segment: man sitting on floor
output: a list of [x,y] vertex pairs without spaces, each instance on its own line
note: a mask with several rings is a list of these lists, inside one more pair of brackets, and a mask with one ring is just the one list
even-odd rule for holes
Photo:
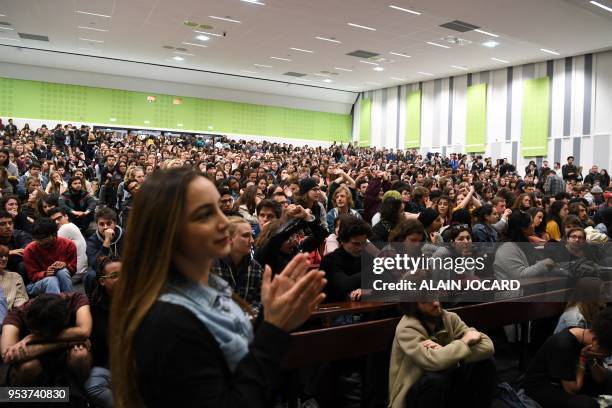
[[91,356],[89,338],[92,328],[92,319],[86,295],[75,293],[49,294],[41,295],[20,307],[10,311],[5,319],[0,340],[0,349],[3,361],[10,365],[6,382],[11,386],[32,386],[53,382],[51,378],[45,376],[61,374],[62,369],[67,368],[82,384],[87,378],[91,368]]
[[390,406],[394,408],[433,408],[450,406],[480,408],[490,407],[495,385],[495,366],[490,358],[494,352],[494,346],[489,337],[469,327],[454,313],[444,310],[438,301],[403,303],[399,304],[404,314],[397,327],[392,347],[389,376]]
[[57,236],[57,227],[54,221],[47,218],[40,218],[34,224],[32,233],[34,241],[27,246],[24,252],[24,261],[28,277],[30,282],[27,286],[28,294],[33,297],[41,293],[52,293],[69,292],[73,290],[71,277],[76,270],[77,262],[77,252],[75,244],[69,239]]

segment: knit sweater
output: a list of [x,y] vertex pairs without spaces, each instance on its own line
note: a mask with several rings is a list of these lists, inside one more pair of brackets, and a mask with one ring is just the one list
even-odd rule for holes
[[[406,396],[411,388],[426,371],[438,371],[447,369],[462,361],[467,362],[474,362],[486,359],[492,356],[494,352],[493,343],[489,337],[482,333],[481,341],[476,344],[469,346],[461,340],[466,331],[471,330],[456,313],[442,311],[442,326],[433,336],[429,335],[426,329],[419,320],[413,317],[403,316],[396,329],[392,347],[389,372],[389,408],[404,408]],[[436,350],[424,347],[421,343],[426,340],[432,339],[435,335],[435,341],[442,346]]]
[[48,249],[44,249],[40,247],[37,241],[31,242],[25,249],[23,256],[26,270],[28,277],[31,282],[36,282],[44,278],[47,270],[54,262],[59,261],[66,263],[66,268],[70,271],[71,275],[75,273],[77,265],[77,252],[75,244],[69,239],[61,237],[57,237],[54,247]]

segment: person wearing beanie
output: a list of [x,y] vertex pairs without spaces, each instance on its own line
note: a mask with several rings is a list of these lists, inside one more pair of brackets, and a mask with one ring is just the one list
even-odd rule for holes
[[314,215],[318,223],[328,232],[327,216],[327,212],[324,206],[321,202],[321,189],[316,178],[311,177],[300,180],[299,185],[299,196],[296,203],[305,209],[310,211],[312,215]]
[[425,228],[427,242],[433,242],[435,241],[434,237],[438,232],[442,225],[439,215],[438,211],[432,208],[426,208],[418,214],[418,219]]

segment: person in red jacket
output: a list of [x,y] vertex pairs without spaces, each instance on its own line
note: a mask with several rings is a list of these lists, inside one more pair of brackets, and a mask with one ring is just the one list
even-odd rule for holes
[[28,279],[27,290],[29,296],[35,296],[41,293],[56,293],[73,291],[71,276],[75,273],[77,262],[77,253],[75,244],[69,239],[57,236],[57,226],[53,221],[47,218],[41,218],[35,222],[32,233],[34,240],[25,249],[23,258]]

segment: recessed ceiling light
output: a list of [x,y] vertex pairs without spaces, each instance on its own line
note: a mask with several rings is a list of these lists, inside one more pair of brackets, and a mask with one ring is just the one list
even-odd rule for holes
[[83,38],[79,37],[79,40],[92,42],[99,43],[104,43],[104,41],[103,40],[99,40]]
[[373,68],[374,71],[378,71],[379,72],[384,71],[384,67],[378,66],[377,66]]
[[394,9],[410,13],[417,15],[421,15],[421,13],[416,11],[415,11],[400,7],[394,5],[390,5],[389,7]]
[[0,27],[0,29],[14,31],[14,30],[13,28],[5,27]]
[[241,23],[241,21],[229,18],[230,17],[225,17],[211,16],[207,16],[210,18],[225,21],[236,23]]
[[422,75],[430,76],[434,76],[434,75],[430,73],[424,72],[419,71],[418,73]]
[[199,44],[187,42],[184,42],[181,44],[194,46],[206,48],[209,46],[203,44]]
[[540,50],[547,53],[555,55],[561,55],[558,52],[551,50],[543,48],[540,49]]
[[463,66],[453,65],[451,65],[451,67],[456,69],[463,70],[468,70],[468,68]]
[[174,53],[176,54],[190,56],[195,56],[194,54],[185,52],[175,51]]
[[407,58],[411,58],[411,56],[406,54],[394,52],[389,52],[389,54],[403,57]]
[[502,59],[492,57],[491,59],[498,62],[504,63],[508,63],[510,62]]
[[257,72],[255,71],[245,70],[241,70],[241,72],[253,74],[257,74]]
[[278,60],[289,62],[293,61],[291,59],[279,57],[272,56],[269,58],[273,59]]
[[612,12],[612,8],[605,5],[596,1],[590,1],[590,3],[607,11]]
[[347,23],[348,25],[353,27],[360,28],[372,31],[376,31],[376,29],[371,27],[360,25],[352,23]]
[[314,51],[298,48],[292,47],[289,49],[293,50],[307,53],[313,53]]
[[94,16],[106,18],[111,18],[111,16],[107,15],[106,15],[95,13],[88,12],[77,10],[76,13],[81,14]]
[[260,2],[256,0],[240,0],[247,3],[248,3],[260,5],[264,5],[265,7],[265,3]]
[[343,68],[337,67],[333,68],[340,71],[352,72],[354,70]]
[[330,83],[332,82],[332,80],[328,78],[326,79],[324,79],[323,82]]
[[492,33],[479,29],[474,29],[474,31],[479,33],[487,35],[493,37],[499,37],[499,35]]
[[373,65],[378,65],[377,63],[366,61],[360,60],[359,62],[366,64]]
[[427,42],[427,44],[443,48],[451,48],[448,46],[444,45],[433,42]]
[[11,38],[4,37],[0,37],[0,40],[5,40],[16,41],[20,41],[19,39]]
[[261,64],[254,64],[254,66],[262,67],[267,68],[272,68],[272,66]]
[[393,77],[389,77],[390,79],[398,81],[405,81],[405,79],[403,78]]
[[174,56],[173,59],[177,61],[184,61],[184,58],[179,56]]
[[317,36],[314,38],[317,39],[330,42],[337,43],[341,43],[341,41],[335,39],[323,37]]
[[196,39],[202,41],[209,41],[210,39],[210,37],[202,34],[197,36],[196,35]]
[[206,32],[195,30],[194,31],[195,33],[202,34],[209,36],[222,37],[223,35],[221,34]]
[[77,28],[82,29],[84,29],[89,30],[102,32],[106,32],[109,30],[104,29],[100,29],[91,27],[80,26]]
[[495,41],[488,41],[481,44],[486,47],[493,48],[500,44],[499,43]]

